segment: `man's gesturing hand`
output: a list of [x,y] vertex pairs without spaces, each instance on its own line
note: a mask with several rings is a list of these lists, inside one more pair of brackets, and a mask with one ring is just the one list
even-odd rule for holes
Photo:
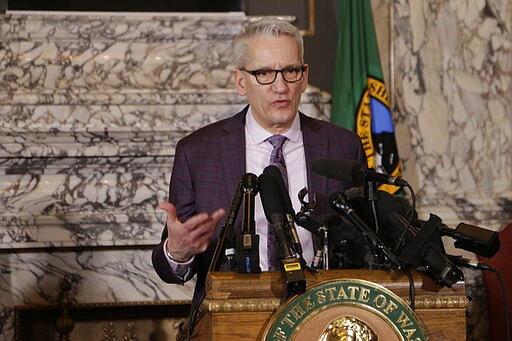
[[176,208],[172,203],[162,202],[159,207],[167,212],[167,229],[168,235],[167,250],[173,259],[179,262],[185,262],[189,260],[194,256],[205,251],[209,244],[212,236],[219,222],[225,214],[225,209],[219,209],[210,215],[206,213],[201,213],[191,217],[187,221],[183,222],[179,221],[176,212]]

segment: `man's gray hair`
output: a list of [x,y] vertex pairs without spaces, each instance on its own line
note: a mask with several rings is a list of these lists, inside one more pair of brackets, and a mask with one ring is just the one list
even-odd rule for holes
[[299,31],[295,26],[288,22],[275,17],[264,17],[256,21],[250,23],[246,25],[244,31],[237,35],[235,39],[233,48],[235,65],[239,68],[243,68],[246,67],[248,50],[249,39],[256,36],[271,36],[278,37],[283,35],[287,35],[295,39],[298,48],[301,65],[304,63],[304,50],[302,37]]

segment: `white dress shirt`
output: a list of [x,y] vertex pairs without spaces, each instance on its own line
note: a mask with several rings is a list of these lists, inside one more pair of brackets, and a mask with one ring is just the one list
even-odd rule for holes
[[[298,193],[302,188],[307,187],[307,176],[305,155],[299,114],[295,118],[289,130],[283,134],[287,139],[283,146],[283,153],[287,170],[287,175],[289,187],[289,193],[295,213],[300,209],[300,203],[298,197]],[[258,124],[252,115],[250,106],[246,118],[245,126],[246,160],[246,171],[258,175],[262,173],[265,167],[269,165],[270,157],[273,147],[266,139],[273,135]],[[263,272],[268,269],[267,246],[267,229],[268,223],[264,213],[260,194],[255,199],[255,210],[256,232],[260,237],[259,251],[260,261],[260,266]],[[303,256],[307,264],[311,264],[314,254],[312,234],[308,231],[298,226],[296,227],[303,250]]]

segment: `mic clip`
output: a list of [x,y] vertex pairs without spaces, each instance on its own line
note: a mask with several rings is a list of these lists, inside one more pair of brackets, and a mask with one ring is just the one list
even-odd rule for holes
[[310,200],[309,202],[305,200],[306,195],[308,195],[308,189],[304,187],[299,191],[298,196],[299,201],[301,204],[301,209],[295,216],[295,222],[300,226],[317,235],[321,238],[321,246],[317,251],[312,263],[312,268],[327,270],[329,269],[329,245],[328,230],[325,224],[311,217],[310,213],[313,212],[317,205],[316,194],[312,192],[309,196]]
[[309,194],[310,200],[311,201],[306,201],[305,198],[307,194],[308,196],[308,189],[305,187],[299,191],[298,196],[299,201],[301,205],[301,209],[300,212],[304,213],[308,213],[313,211],[316,207],[317,203],[316,194],[312,192],[310,196]]
[[287,295],[298,295],[304,293],[306,289],[306,282],[304,272],[304,268],[301,259],[293,257],[289,257],[281,259],[281,270],[284,276],[286,288]]
[[239,273],[261,273],[261,269],[259,265],[259,241],[260,243],[259,235],[250,233],[243,233],[237,237],[237,248],[236,253],[237,257],[237,268]]

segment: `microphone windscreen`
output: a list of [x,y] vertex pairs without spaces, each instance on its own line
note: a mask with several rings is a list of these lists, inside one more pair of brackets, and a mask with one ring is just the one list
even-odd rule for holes
[[364,172],[361,165],[359,161],[353,160],[335,159],[321,158],[319,159],[313,160],[312,165],[313,170],[318,174],[330,178],[342,181],[348,183],[358,185],[364,184]]
[[358,187],[352,187],[348,189],[345,191],[345,195],[350,199],[348,200],[364,200],[366,197],[366,195],[364,191],[364,187],[360,186],[356,186]]
[[290,213],[293,217],[294,213],[292,203],[289,195],[287,187],[282,176],[282,174],[278,167],[273,165],[269,165],[263,170],[263,174],[269,175],[269,176],[273,177],[278,187],[278,191],[279,191],[285,213]]
[[337,269],[357,269],[367,267],[366,261],[371,253],[370,244],[366,241],[362,232],[343,216],[338,214],[335,214],[328,217],[325,221],[329,231],[329,246],[331,254],[329,260],[330,268]]
[[265,215],[268,221],[272,223],[272,216],[277,213],[283,215],[284,211],[283,205],[276,181],[273,177],[268,174],[263,173],[259,176],[260,194],[263,207]]
[[[390,213],[395,212],[405,217],[409,217],[413,208],[409,204],[406,199],[395,195],[390,194],[384,191],[378,190],[377,193],[378,197],[377,204],[377,213],[379,221],[384,224],[393,224],[389,219]],[[417,219],[417,214],[414,212],[413,220]]]
[[[387,192],[379,190],[377,191],[378,199],[376,202],[378,220],[382,228],[379,234],[392,248],[396,248],[400,247],[399,251],[413,238],[416,232],[417,215],[409,204],[405,198],[387,193]],[[412,226],[408,226],[409,221],[408,220],[413,213]],[[403,242],[399,245],[395,245],[401,240]]]

